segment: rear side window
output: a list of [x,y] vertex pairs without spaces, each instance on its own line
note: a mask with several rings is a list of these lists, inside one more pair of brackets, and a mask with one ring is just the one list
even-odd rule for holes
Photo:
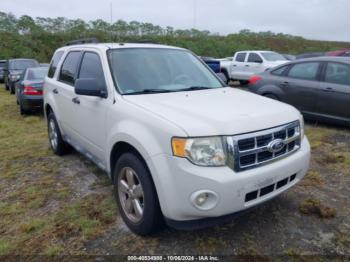
[[79,78],[95,78],[99,83],[101,87],[105,87],[105,80],[101,61],[99,55],[95,53],[90,52],[86,52],[83,57],[79,74]]
[[336,63],[328,63],[327,66],[325,74],[325,82],[337,84],[348,85],[350,85],[350,66],[344,64]]
[[250,53],[248,57],[248,62],[255,63],[262,63],[263,61],[259,55],[255,53]]
[[7,62],[0,62],[0,68],[4,68],[6,63]]
[[305,63],[295,64],[290,70],[288,74],[289,77],[302,79],[309,80],[315,80],[317,76],[319,65],[319,63],[317,62],[311,62],[309,63]]
[[288,66],[284,66],[282,67],[281,67],[277,69],[272,71],[271,74],[278,76],[279,76],[283,75],[286,70],[287,70]]
[[246,57],[246,53],[238,53],[236,57],[236,61],[239,62],[244,62]]
[[77,51],[74,51],[69,53],[66,57],[61,69],[60,73],[59,80],[66,83],[70,85],[74,85],[79,61],[81,56],[81,52]]
[[49,69],[48,73],[48,77],[53,78],[57,68],[57,66],[64,52],[65,51],[59,51],[55,53],[52,59]]

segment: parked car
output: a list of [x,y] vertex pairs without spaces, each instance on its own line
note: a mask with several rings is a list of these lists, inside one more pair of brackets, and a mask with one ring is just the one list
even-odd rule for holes
[[48,67],[51,65],[48,63],[40,63],[40,67]]
[[348,58],[336,57],[322,57],[316,58],[301,60],[284,65],[277,68],[252,77],[250,80],[249,90],[255,93],[291,104],[301,111],[305,117],[313,119],[339,123],[345,125],[350,125],[350,61]]
[[182,229],[200,228],[223,222],[244,211],[273,198],[296,184],[304,177],[309,165],[310,147],[304,133],[302,116],[294,107],[240,90],[226,87],[213,72],[188,50],[174,47],[150,44],[122,44],[79,44],[62,47],[55,52],[44,86],[44,106],[48,124],[49,142],[55,154],[60,155],[67,153],[70,145],[93,161],[108,174],[112,181],[120,213],[128,227],[137,234],[145,235],[155,232],[164,220],[171,227]]
[[10,94],[15,94],[15,84],[20,78],[24,70],[29,67],[39,67],[39,63],[34,59],[10,59],[6,61],[5,70],[5,78],[4,76],[5,86],[6,90],[10,90]]
[[344,56],[348,53],[350,52],[350,49],[342,49],[344,50],[331,51],[326,53],[326,56]]
[[345,57],[350,57],[350,52],[346,52],[346,53],[341,56]]
[[221,62],[218,60],[214,58],[208,57],[200,57],[212,70],[216,73],[225,84],[228,84],[228,76],[224,73],[221,70]]
[[225,60],[221,61],[222,72],[225,72],[231,80],[249,80],[250,76],[259,73],[263,72],[268,69],[288,62],[283,56],[275,52],[267,51],[244,51],[240,52],[237,52],[231,61],[229,60]]
[[17,103],[20,107],[20,112],[23,116],[23,114],[27,114],[35,110],[41,110],[43,107],[43,87],[44,79],[48,72],[48,67],[36,67],[34,68],[27,68],[23,73],[20,79],[16,84],[15,91],[16,89],[16,95]]
[[4,83],[4,69],[6,62],[6,60],[0,60],[0,83]]
[[302,54],[296,56],[296,59],[304,59],[308,58],[319,57],[326,56],[326,53],[324,52],[310,52]]

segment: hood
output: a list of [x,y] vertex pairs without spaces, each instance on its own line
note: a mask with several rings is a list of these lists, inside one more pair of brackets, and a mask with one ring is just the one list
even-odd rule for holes
[[294,121],[299,119],[299,112],[289,105],[270,99],[259,96],[252,93],[231,88],[221,88],[217,89],[196,91],[140,95],[124,95],[123,98],[127,101],[141,108],[148,110],[161,117],[174,123],[187,132],[188,136],[202,136],[225,135],[230,135],[246,133],[274,127]]
[[12,70],[9,70],[10,74],[17,75],[22,74],[24,70],[16,70],[18,69],[14,70],[10,69]]

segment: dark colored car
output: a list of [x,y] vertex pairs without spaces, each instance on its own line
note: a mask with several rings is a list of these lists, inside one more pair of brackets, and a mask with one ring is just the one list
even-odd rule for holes
[[6,60],[0,60],[0,83],[4,83],[4,70],[6,62]]
[[269,70],[261,74],[251,77],[249,86],[249,90],[255,93],[293,105],[301,111],[306,118],[317,120],[325,120],[344,125],[350,126],[350,59],[342,57],[321,57],[319,58],[314,58],[294,61],[289,63]]
[[304,59],[308,58],[321,57],[326,55],[326,53],[324,52],[309,52],[311,53],[307,53],[301,54],[296,56],[296,59]]
[[346,52],[346,53],[341,56],[345,57],[350,57],[350,52]]
[[350,52],[350,49],[345,49],[341,50],[333,51],[326,53],[327,56],[343,56]]
[[283,57],[289,61],[292,61],[296,60],[296,56],[288,54],[282,54]]
[[25,69],[31,67],[39,67],[39,63],[34,59],[10,59],[6,61],[5,70],[5,75],[4,79],[5,85],[6,90],[10,90],[10,93],[13,94],[15,93],[15,85],[16,83],[20,78]]
[[40,109],[41,110],[43,106],[43,87],[44,79],[48,72],[48,67],[36,67],[34,68],[28,68],[22,73],[20,80],[16,84],[16,94],[17,102],[20,107],[20,114],[26,114],[32,111]]

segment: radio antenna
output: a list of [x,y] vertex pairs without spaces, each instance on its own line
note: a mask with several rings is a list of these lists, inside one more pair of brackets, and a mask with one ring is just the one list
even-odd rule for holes
[[113,4],[114,3],[110,2],[110,39],[112,44],[113,42],[113,32],[112,28],[113,22]]

